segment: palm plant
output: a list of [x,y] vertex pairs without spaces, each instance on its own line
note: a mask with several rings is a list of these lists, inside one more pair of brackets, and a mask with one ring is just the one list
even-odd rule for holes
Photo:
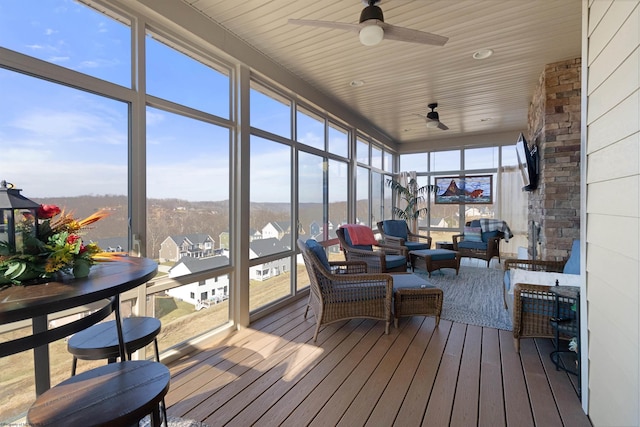
[[386,180],[387,186],[391,188],[394,193],[404,202],[404,209],[397,206],[392,207],[392,215],[396,218],[405,220],[411,231],[415,233],[417,228],[418,217],[427,215],[428,209],[425,202],[425,194],[437,191],[437,186],[431,185],[418,186],[417,179],[411,178],[406,185],[402,185],[399,181],[390,178]]

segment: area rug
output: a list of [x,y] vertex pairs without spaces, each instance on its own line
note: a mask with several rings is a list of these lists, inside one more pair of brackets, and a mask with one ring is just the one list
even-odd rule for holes
[[[176,417],[168,416],[168,427],[208,427],[208,425],[198,421]],[[139,427],[150,427],[151,423],[150,424],[150,419],[148,416],[139,422]],[[164,426],[164,422],[162,425]]]
[[502,291],[504,271],[493,268],[484,268],[461,266],[458,276],[453,269],[445,269],[434,271],[430,279],[425,271],[418,270],[414,271],[435,286],[443,290],[444,297],[443,308],[441,318],[455,322],[506,330],[512,330],[512,323],[509,312],[504,308]]

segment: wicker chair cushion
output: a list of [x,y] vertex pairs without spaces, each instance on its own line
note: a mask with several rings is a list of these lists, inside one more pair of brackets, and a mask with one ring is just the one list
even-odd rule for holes
[[421,277],[414,274],[405,274],[401,273],[399,274],[392,274],[393,280],[393,286],[394,292],[399,289],[405,289],[428,288],[435,288],[435,286],[431,284],[426,280]]
[[465,241],[474,242],[482,242],[482,232],[480,227],[466,227],[465,225],[464,230],[464,239]]
[[455,259],[456,255],[455,251],[444,249],[429,249],[425,250],[416,251],[416,255],[423,256],[430,255],[432,261],[437,261],[449,259]]
[[387,270],[396,268],[405,265],[406,267],[407,259],[404,255],[385,255],[385,259],[386,265]]
[[328,270],[330,270],[330,265],[326,253],[324,249],[315,239],[310,239],[305,242],[305,244],[313,253],[324,267]]
[[470,241],[466,240],[466,235],[464,240],[458,243],[458,247],[460,248],[467,249],[471,249],[482,250],[486,251],[487,249],[488,244],[485,242],[478,242]]
[[404,244],[407,247],[408,251],[421,250],[429,249],[430,247],[431,246],[427,243],[415,242],[409,242],[405,241]]
[[408,237],[406,221],[402,220],[383,220],[383,230],[385,234],[392,236],[401,238],[407,240]]
[[574,240],[572,246],[570,256],[565,265],[562,273],[569,274],[580,275],[580,240]]
[[[509,271],[511,275],[510,284],[523,283],[550,286],[554,286],[557,279],[559,285],[568,286],[580,286],[580,277],[572,274],[566,274],[554,272],[534,271],[519,269],[510,269]],[[513,294],[513,286],[510,286],[509,293]]]

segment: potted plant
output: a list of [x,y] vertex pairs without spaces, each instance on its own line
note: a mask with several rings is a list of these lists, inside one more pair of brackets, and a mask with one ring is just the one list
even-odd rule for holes
[[417,234],[417,222],[419,217],[427,214],[428,209],[425,205],[425,194],[437,191],[437,187],[433,185],[418,186],[417,179],[411,178],[406,185],[402,185],[399,181],[390,178],[386,180],[386,185],[393,190],[404,203],[404,209],[397,206],[392,207],[392,213],[395,218],[402,219],[406,221],[410,231]]

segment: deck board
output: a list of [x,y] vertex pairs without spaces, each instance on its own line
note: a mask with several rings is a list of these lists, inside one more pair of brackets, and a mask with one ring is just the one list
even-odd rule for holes
[[480,374],[481,372],[479,409],[479,421],[478,425],[497,427],[505,425],[503,389],[498,333],[498,330],[488,328],[484,328],[482,338],[482,352]]
[[442,319],[438,328],[434,330],[426,350],[422,359],[415,372],[415,374],[405,398],[396,418],[396,424],[403,426],[420,426],[424,416],[440,362],[452,324],[451,322]]
[[209,343],[205,347],[170,364],[171,384],[166,399],[169,416],[178,416],[206,422],[209,426],[320,426],[333,425],[356,426],[415,426],[426,425],[477,426],[486,425],[529,426],[590,426],[589,419],[583,412],[569,374],[556,370],[548,357],[552,347],[549,339],[523,339],[521,353],[515,353],[511,332],[455,323],[443,319],[437,328],[434,319],[420,316],[402,318],[397,329],[392,327],[389,335],[385,335],[383,322],[366,319],[338,322],[321,328],[317,342],[312,341],[315,324],[314,316],[303,317],[306,301],[299,300],[254,322],[250,326]]
[[[435,319],[429,318],[421,322],[420,328],[413,337],[409,346],[382,395],[380,399],[377,403],[365,425],[373,427],[381,425],[392,425],[407,393],[415,372],[427,347],[435,326]],[[423,320],[419,318],[412,318],[411,321]]]
[[480,362],[482,345],[482,328],[477,326],[468,326],[460,368],[459,375],[453,409],[451,417],[451,425],[460,426],[476,425],[478,417],[479,392],[480,374]]
[[509,375],[503,375],[506,425],[515,425],[525,427],[533,426],[534,423],[528,396],[527,387],[522,369],[521,361],[513,343],[513,334],[507,331],[500,331],[500,344],[503,372],[509,372]]
[[429,402],[422,425],[449,425],[451,413],[462,356],[466,330],[466,325],[454,323],[442,357]]

